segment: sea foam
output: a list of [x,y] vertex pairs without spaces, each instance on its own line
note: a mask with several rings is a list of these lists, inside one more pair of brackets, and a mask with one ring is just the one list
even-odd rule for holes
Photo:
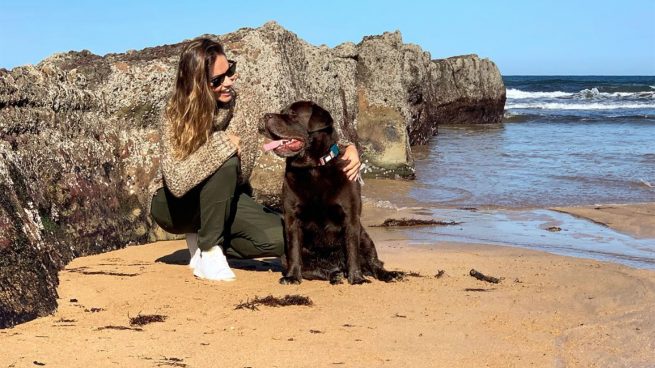
[[561,92],[562,91],[546,92],[530,92],[524,91],[517,89],[507,89],[506,94],[507,98],[516,99],[541,98],[552,98],[569,97],[573,96],[573,93]]
[[615,98],[626,99],[637,99],[641,100],[648,99],[655,99],[655,92],[600,92],[597,88],[583,89],[576,93],[559,91],[547,92],[529,92],[511,88],[506,91],[507,98],[512,100],[533,99],[607,99]]
[[515,109],[534,109],[557,110],[601,110],[624,109],[655,109],[655,104],[618,103],[569,103],[547,102],[521,103],[511,103],[507,102],[506,108]]

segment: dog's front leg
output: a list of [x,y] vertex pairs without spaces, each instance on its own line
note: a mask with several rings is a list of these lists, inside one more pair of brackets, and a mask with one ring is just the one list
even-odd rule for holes
[[287,242],[285,252],[287,259],[287,267],[284,276],[278,281],[282,284],[298,284],[302,282],[302,258],[301,254],[302,250],[302,229],[299,222],[294,215],[287,215],[288,211],[285,211],[285,234]]
[[347,263],[348,267],[348,282],[351,284],[360,284],[370,282],[363,275],[361,270],[359,249],[360,235],[360,231],[358,226],[353,226],[354,218],[352,218],[347,220],[348,226],[346,230]]

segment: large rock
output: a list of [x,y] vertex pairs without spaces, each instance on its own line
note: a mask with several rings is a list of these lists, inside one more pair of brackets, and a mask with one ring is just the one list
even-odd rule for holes
[[62,264],[55,249],[57,243],[53,236],[57,231],[44,224],[29,195],[27,184],[20,173],[16,160],[6,149],[3,144],[0,148],[0,192],[0,246],[0,292],[0,328],[8,326],[48,314],[56,308],[56,289],[58,282],[57,273],[58,267]]
[[[463,124],[498,123],[502,119],[505,101],[505,89],[500,72],[493,62],[487,59],[481,59],[474,55],[459,56],[443,60],[431,60],[430,54],[415,45],[403,44],[400,32],[394,32],[376,36],[365,37],[358,46],[350,45],[348,57],[357,60],[357,73],[355,77],[357,90],[357,110],[354,123],[363,152],[362,157],[371,173],[387,176],[413,177],[414,167],[411,146],[426,144],[436,132],[438,124]],[[344,44],[334,50],[340,52]]]
[[[56,54],[38,64],[0,71],[0,208],[0,328],[52,312],[56,306],[57,271],[74,257],[107,251],[128,245],[170,237],[151,223],[147,211],[149,199],[148,184],[157,173],[160,135],[157,126],[176,71],[177,59],[185,43],[99,56],[84,51]],[[240,63],[239,104],[235,119],[248,142],[241,159],[254,170],[249,174],[256,198],[274,207],[279,201],[284,161],[271,154],[262,154],[258,148],[263,139],[255,134],[262,113],[277,111],[293,100],[312,99],[330,111],[345,138],[359,144],[370,175],[413,177],[412,144],[425,144],[440,122],[491,122],[500,120],[505,91],[494,63],[472,57],[434,61],[416,45],[404,45],[398,32],[365,38],[360,44],[346,43],[332,49],[308,44],[272,21],[257,29],[242,29],[220,37],[230,56]],[[458,111],[468,112],[466,119],[459,119]]]
[[[438,101],[433,108],[434,121],[440,124],[467,124],[476,123],[483,124],[500,123],[502,119],[506,97],[506,93],[502,77],[496,65],[488,59],[482,59],[474,55],[457,56],[444,59],[434,60],[433,64],[436,70],[435,75],[438,82],[435,86]],[[417,136],[416,143],[428,141],[428,134]]]

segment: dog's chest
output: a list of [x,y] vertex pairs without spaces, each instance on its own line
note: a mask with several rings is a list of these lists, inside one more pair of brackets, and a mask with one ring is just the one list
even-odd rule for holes
[[332,229],[341,229],[351,207],[350,203],[353,196],[351,185],[342,172],[334,170],[306,170],[308,171],[293,174],[286,177],[284,190],[293,200],[294,216],[305,225],[308,230],[314,228],[324,231]]
[[303,204],[298,206],[295,215],[295,219],[302,234],[303,244],[303,248],[321,249],[334,248],[338,248],[344,244],[347,227],[346,215],[342,207],[338,204],[318,206],[311,204]]
[[352,190],[352,183],[348,181],[343,172],[335,167],[321,167],[285,173],[285,187],[289,191],[302,202],[313,202],[317,204],[329,204],[346,200]]

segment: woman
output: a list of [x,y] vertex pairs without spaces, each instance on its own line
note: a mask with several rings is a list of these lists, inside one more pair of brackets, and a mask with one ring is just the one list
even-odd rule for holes
[[[151,214],[156,222],[166,231],[177,234],[187,233],[187,243],[192,257],[190,264],[196,276],[204,279],[230,281],[236,278],[226,260],[225,255],[240,258],[280,256],[284,253],[284,241],[281,217],[257,203],[242,190],[243,178],[250,173],[258,147],[256,126],[232,120],[236,106],[236,94],[233,87],[237,78],[235,61],[228,60],[221,44],[206,38],[202,38],[189,42],[180,56],[173,95],[168,100],[162,127],[161,158],[162,185],[156,191],[152,199]],[[344,171],[352,181],[356,178],[361,164],[355,146],[349,143],[342,158],[350,161]],[[247,167],[241,168],[240,155],[245,155]],[[241,138],[248,144],[243,148]]]

